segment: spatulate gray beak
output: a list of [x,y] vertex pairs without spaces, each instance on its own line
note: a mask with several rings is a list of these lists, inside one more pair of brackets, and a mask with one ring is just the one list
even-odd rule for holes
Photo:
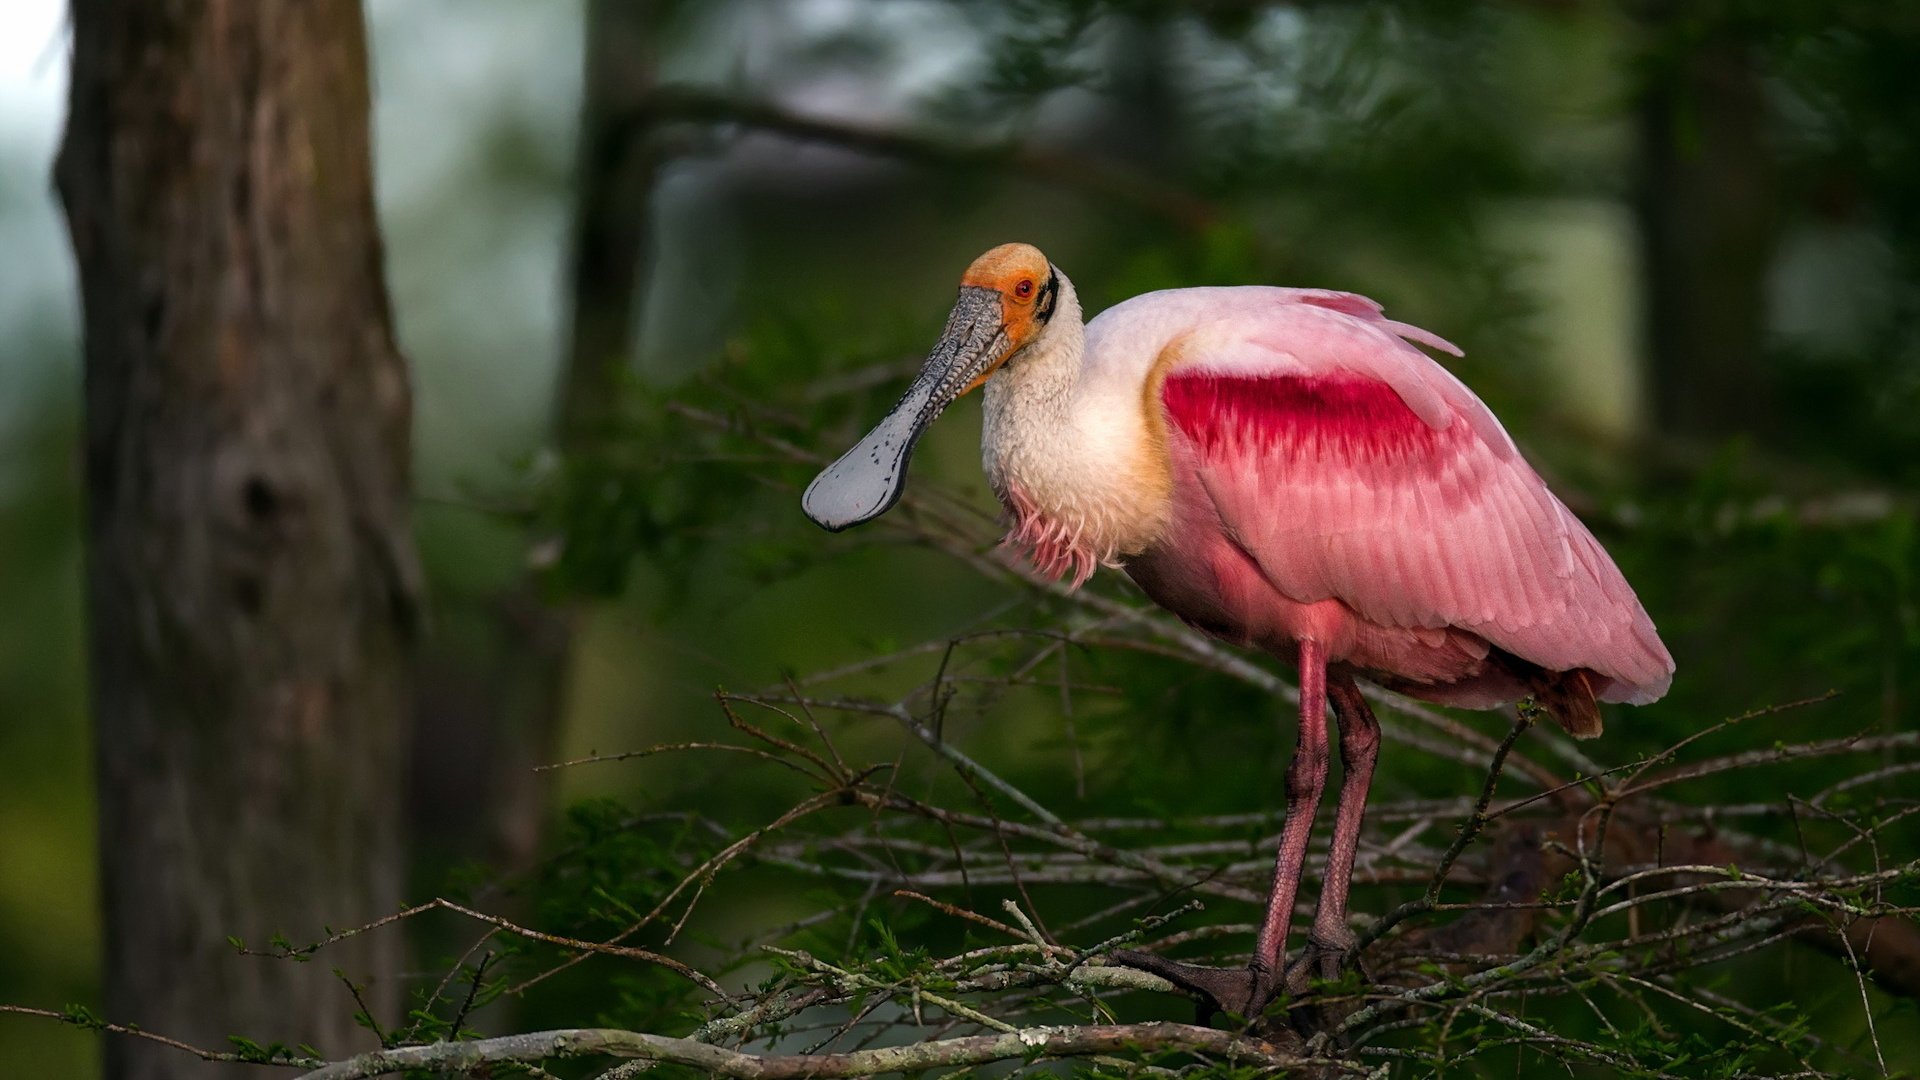
[[903,493],[909,459],[920,435],[954,399],[961,395],[1010,348],[1003,323],[1000,293],[991,288],[963,286],[942,334],[911,386],[890,412],[868,434],[812,481],[802,496],[804,514],[820,526],[834,533],[876,518],[892,507]]

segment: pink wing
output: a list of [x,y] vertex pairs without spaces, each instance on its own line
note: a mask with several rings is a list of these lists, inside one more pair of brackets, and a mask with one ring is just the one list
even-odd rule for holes
[[1364,297],[1301,292],[1223,333],[1213,327],[1166,379],[1162,391],[1175,454],[1192,464],[1226,530],[1280,592],[1303,603],[1335,598],[1380,627],[1464,628],[1504,651],[1553,671],[1586,668],[1607,678],[1601,699],[1645,704],[1665,694],[1674,664],[1630,586],[1590,532],[1547,490],[1482,401],[1400,335],[1459,352],[1423,330],[1385,320]]

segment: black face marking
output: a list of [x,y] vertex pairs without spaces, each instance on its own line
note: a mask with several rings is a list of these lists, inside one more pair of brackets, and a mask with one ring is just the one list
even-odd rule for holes
[[1058,273],[1050,266],[1049,277],[1041,289],[1036,301],[1035,318],[1043,324],[1047,323],[1054,313],[1058,291]]

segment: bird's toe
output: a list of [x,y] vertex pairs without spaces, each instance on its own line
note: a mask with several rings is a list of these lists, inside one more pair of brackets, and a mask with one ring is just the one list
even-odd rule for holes
[[1207,1023],[1215,1013],[1224,1013],[1250,1020],[1257,1018],[1274,999],[1277,989],[1270,975],[1252,966],[1241,968],[1217,968],[1186,963],[1135,950],[1118,950],[1110,955],[1114,963],[1159,976],[1196,999],[1200,1023]]
[[1335,934],[1308,933],[1304,950],[1287,968],[1283,984],[1288,994],[1296,997],[1303,996],[1311,990],[1315,981],[1336,982],[1344,976],[1358,938],[1349,930],[1344,928]]

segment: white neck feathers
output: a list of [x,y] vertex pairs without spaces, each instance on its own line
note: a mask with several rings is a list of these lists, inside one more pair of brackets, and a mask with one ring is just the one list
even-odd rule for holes
[[998,369],[985,386],[982,466],[1012,520],[1008,542],[1027,549],[1038,570],[1056,578],[1071,571],[1078,586],[1099,562],[1111,565],[1150,546],[1164,528],[1171,491],[1163,442],[1149,421],[1144,386],[1125,380],[1085,380],[1082,371],[1100,358],[1085,356],[1086,338],[1077,294],[1063,274],[1053,317],[1033,341]]

